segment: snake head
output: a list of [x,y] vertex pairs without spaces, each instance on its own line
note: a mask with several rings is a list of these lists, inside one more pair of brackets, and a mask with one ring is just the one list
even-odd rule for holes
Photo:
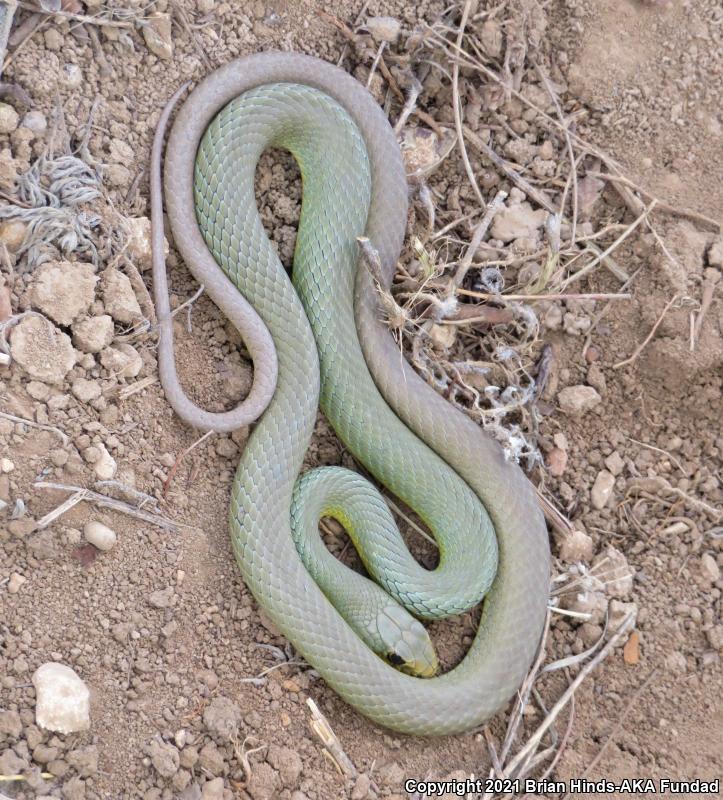
[[377,614],[377,631],[384,645],[384,653],[389,663],[406,673],[419,677],[432,677],[438,672],[439,666],[436,654],[429,635],[423,625],[399,605],[388,605]]

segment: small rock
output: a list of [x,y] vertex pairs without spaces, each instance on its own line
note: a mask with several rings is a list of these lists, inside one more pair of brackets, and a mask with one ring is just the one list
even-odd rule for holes
[[[127,254],[140,271],[144,271],[150,268],[152,264],[151,221],[146,217],[130,217],[125,219],[129,230]],[[169,250],[168,241],[164,238],[164,255],[168,256]]]
[[605,551],[599,555],[592,564],[591,573],[605,584],[606,593],[612,598],[625,599],[632,593],[634,571],[623,554],[610,544]]
[[17,756],[15,752],[11,748],[7,748],[0,756],[0,774],[9,775],[21,774],[28,766],[27,762],[23,759]]
[[223,739],[232,739],[237,732],[239,724],[241,720],[241,711],[238,705],[229,699],[223,696],[216,696],[205,710],[203,714],[204,723],[209,732]]
[[709,553],[705,553],[700,560],[700,571],[704,580],[709,583],[714,583],[718,581],[720,577],[720,569],[716,561]]
[[132,147],[124,140],[115,138],[111,140],[110,147],[110,159],[116,163],[127,164],[132,163],[134,155]]
[[592,386],[577,385],[562,389],[558,394],[558,401],[561,411],[566,414],[573,416],[578,416],[588,411],[596,406],[601,402],[601,398],[598,392]]
[[378,43],[383,42],[393,43],[398,40],[401,30],[401,25],[400,21],[392,17],[386,16],[377,16],[368,18],[364,26]]
[[630,602],[624,602],[614,599],[610,601],[608,609],[608,625],[607,629],[608,637],[617,632],[628,615],[632,613],[632,624],[634,627],[638,614],[638,609],[637,604]]
[[18,127],[19,121],[19,116],[13,107],[9,104],[0,102],[0,134],[8,134],[13,132]]
[[101,363],[113,376],[121,378],[133,378],[137,377],[143,366],[143,361],[139,353],[128,343],[122,342],[103,349],[100,354],[100,359]]
[[151,52],[162,59],[171,59],[173,54],[172,25],[170,15],[166,13],[153,13],[147,17],[142,30],[146,45]]
[[11,472],[15,469],[15,464],[9,459],[3,456],[0,460],[0,473],[7,474]]
[[96,745],[88,745],[71,751],[67,756],[67,760],[74,769],[78,772],[81,777],[89,777],[98,773],[98,749]]
[[271,766],[278,771],[282,782],[286,788],[296,788],[302,771],[302,762],[298,753],[290,748],[271,745],[267,755],[267,760]]
[[100,385],[95,381],[90,380],[83,378],[76,378],[71,385],[71,390],[73,394],[80,402],[87,403],[97,399],[101,396],[102,392]]
[[598,392],[602,397],[606,392],[606,380],[599,364],[598,363],[594,363],[589,366],[587,377],[587,383],[598,391]]
[[155,590],[149,597],[149,603],[153,608],[164,609],[170,607],[173,603],[174,595],[174,591],[172,587],[168,587],[164,589]]
[[106,448],[103,444],[95,445],[101,453],[93,465],[94,471],[99,480],[111,480],[115,477],[117,470],[117,464]]
[[0,733],[15,739],[20,737],[22,730],[22,722],[18,712],[10,710],[0,711]]
[[358,775],[351,793],[351,800],[365,800],[368,796],[371,785],[371,781],[367,773],[362,773]]
[[490,234],[492,238],[501,240],[506,243],[519,238],[528,238],[534,240],[538,239],[538,231],[544,225],[548,212],[543,209],[533,210],[528,201],[502,208],[495,216],[492,223]]
[[23,584],[27,582],[26,578],[18,573],[11,573],[7,586],[8,592],[11,594],[17,594],[20,590]]
[[7,220],[0,225],[0,239],[11,253],[15,253],[22,245],[24,241],[27,229],[27,224],[20,220]]
[[488,56],[494,59],[499,57],[502,53],[504,37],[500,23],[495,20],[486,20],[481,27],[480,34],[480,39],[484,50]]
[[95,286],[98,279],[94,273],[92,265],[79,262],[52,261],[40,266],[30,292],[32,304],[58,324],[69,325],[82,314],[86,312],[95,299]]
[[616,450],[604,459],[604,462],[609,472],[616,477],[621,474],[624,468],[624,461],[618,452]]
[[687,661],[684,654],[677,651],[673,651],[666,656],[665,665],[667,669],[675,674],[685,674],[687,671]]
[[113,341],[114,333],[114,327],[112,317],[106,313],[98,316],[83,318],[72,325],[73,344],[85,353],[98,353],[109,345]]
[[576,621],[580,623],[584,621],[594,624],[600,624],[604,621],[606,612],[608,608],[608,600],[603,592],[595,591],[584,591],[565,598],[564,603],[564,607],[571,611],[581,614],[588,615],[584,618],[573,618],[573,622]]
[[50,388],[45,384],[38,381],[31,381],[26,385],[26,390],[32,398],[41,402],[46,402],[50,396]]
[[615,478],[611,473],[606,470],[602,470],[598,474],[591,490],[591,500],[593,507],[599,510],[603,509],[607,504],[612,494],[615,482]]
[[723,269],[723,237],[718,237],[711,245],[708,251],[708,262],[711,268]]
[[380,767],[378,773],[378,781],[384,786],[392,788],[401,786],[405,775],[405,771],[397,762],[393,761],[385,764]]
[[5,148],[0,151],[0,187],[7,189],[13,189],[17,180],[18,168],[17,162],[13,157],[11,150],[9,148]]
[[86,685],[76,673],[69,667],[56,662],[48,662],[39,667],[33,675],[32,680],[36,690],[36,723],[40,727],[66,734],[78,731],[86,730],[90,727],[89,708],[89,691]]
[[178,770],[180,764],[179,753],[176,747],[170,744],[154,739],[148,747],[147,751],[153,765],[158,774],[165,778],[172,778]]
[[63,65],[60,76],[60,82],[65,88],[72,89],[76,89],[83,83],[83,74],[81,69],[77,64],[67,63]]
[[[200,750],[198,762],[201,768],[208,771],[211,775],[216,776],[225,774],[227,770],[227,766],[222,753],[214,742],[209,742]],[[255,772],[258,767],[254,767]]]
[[87,541],[92,544],[98,549],[102,551],[110,551],[116,543],[117,539],[116,533],[110,528],[97,521],[93,520],[86,523],[84,527],[84,534]]
[[432,324],[428,331],[430,338],[435,345],[443,350],[446,350],[453,346],[456,338],[455,326],[436,324]]
[[221,777],[217,777],[207,782],[204,786],[201,795],[201,800],[223,800],[224,790],[224,779]]
[[101,277],[101,288],[106,311],[117,321],[128,324],[139,321],[142,317],[142,312],[128,276],[116,269],[110,268],[104,271]]
[[22,319],[12,330],[10,338],[11,358],[24,369],[31,378],[50,384],[61,384],[68,371],[75,365],[76,357],[69,337],[57,328],[48,320],[36,315],[32,315]]
[[278,793],[280,788],[278,775],[269,764],[262,762],[261,764],[255,765],[252,774],[248,777],[246,790],[253,800],[274,800],[278,797]]
[[547,463],[550,474],[554,477],[561,477],[564,473],[567,465],[568,457],[567,452],[556,447],[551,449],[547,455]]
[[559,551],[559,556],[561,560],[567,563],[585,562],[589,563],[592,558],[594,549],[592,538],[583,531],[575,530],[563,539]]
[[41,111],[33,110],[25,114],[22,121],[22,126],[33,132],[37,136],[41,136],[47,131],[47,119]]

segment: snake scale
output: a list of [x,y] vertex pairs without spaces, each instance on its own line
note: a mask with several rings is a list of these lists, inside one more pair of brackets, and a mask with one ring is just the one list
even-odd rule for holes
[[[357,269],[357,236],[367,235],[381,256],[383,289],[389,287],[405,234],[408,192],[400,149],[385,116],[365,88],[341,70],[310,56],[264,52],[229,63],[209,75],[183,102],[169,135],[164,166],[165,203],[176,246],[206,292],[241,332],[254,364],[254,384],[248,396],[235,410],[214,415],[195,406],[184,396],[175,372],[163,250],[160,162],[165,126],[180,89],[162,114],[154,142],[152,180],[154,287],[160,324],[159,369],[168,401],[185,421],[199,428],[228,431],[256,420],[233,481],[230,514],[231,543],[245,582],[266,613],[303,656],[343,698],[374,721],[397,731],[420,735],[452,734],[476,726],[495,714],[520,685],[534,657],[544,624],[549,586],[549,547],[545,524],[531,484],[488,435],[429,387],[407,364],[379,315],[377,287],[367,268]],[[416,564],[400,541],[383,498],[360,476],[345,469],[312,470],[297,481],[313,431],[319,399],[324,413],[355,458],[382,484],[415,510],[433,532],[440,548],[440,565],[431,572]],[[257,159],[269,145],[290,149],[301,167],[303,195],[291,283],[265,233],[253,195]],[[419,618],[434,619],[473,606],[486,593],[478,631],[466,656],[455,668],[434,678],[436,659]],[[342,566],[325,549],[317,531],[321,515],[336,516],[360,546],[363,562],[382,588]]]

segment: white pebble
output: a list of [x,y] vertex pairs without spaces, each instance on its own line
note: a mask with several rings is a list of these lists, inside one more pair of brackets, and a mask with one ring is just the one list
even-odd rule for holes
[[7,474],[13,471],[15,467],[14,463],[10,459],[6,458],[2,458],[0,461],[0,472]]
[[26,578],[18,573],[11,573],[8,583],[8,592],[11,594],[17,594],[22,586],[27,580]]
[[84,527],[84,532],[86,540],[98,549],[102,551],[110,551],[117,541],[117,536],[115,532],[105,525],[97,521],[93,520],[86,523]]
[[78,731],[87,730],[90,726],[90,694],[86,685],[70,667],[56,662],[48,662],[39,667],[33,675],[32,680],[36,690],[36,723],[40,727],[66,734]]

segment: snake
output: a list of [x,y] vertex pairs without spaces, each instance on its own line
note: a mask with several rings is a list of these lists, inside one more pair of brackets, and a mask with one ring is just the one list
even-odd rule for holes
[[[387,118],[368,90],[343,70],[310,55],[268,51],[226,63],[205,77],[178,108],[163,151],[167,123],[186,85],[168,102],[159,119],[152,150],[151,201],[154,293],[159,323],[159,374],[168,401],[185,422],[201,430],[229,431],[254,423],[232,482],[229,518],[232,549],[246,585],[273,623],[310,665],[347,702],[383,728],[418,736],[451,735],[479,726],[502,709],[522,683],[539,649],[549,598],[550,553],[546,524],[532,484],[492,436],[435,390],[408,364],[381,311],[379,294],[389,291],[404,241],[409,200],[402,152]],[[239,330],[254,365],[250,394],[233,410],[217,413],[197,407],[184,393],[176,373],[164,253],[163,202],[176,248],[206,293]],[[301,171],[302,201],[291,278],[271,243],[257,206],[254,182],[259,158],[270,147],[290,150]],[[424,622],[461,613],[482,603],[474,640],[460,662],[442,674]],[[390,508],[374,482],[399,499],[427,525],[439,548],[438,566],[429,570],[413,558],[396,528]],[[320,408],[355,461],[369,474],[334,465],[302,472]],[[354,541],[369,577],[342,564],[325,546],[318,529],[322,517],[335,517]],[[369,242],[375,258],[360,261],[360,236]]]

